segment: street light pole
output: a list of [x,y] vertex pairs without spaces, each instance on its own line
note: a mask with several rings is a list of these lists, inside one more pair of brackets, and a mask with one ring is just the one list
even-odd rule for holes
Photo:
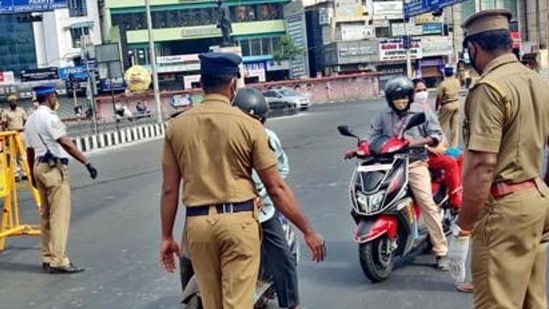
[[163,120],[161,102],[160,97],[158,79],[158,75],[156,65],[156,56],[154,42],[154,38],[152,28],[152,20],[151,15],[150,0],[145,0],[148,35],[150,52],[149,55],[150,55],[149,59],[151,64],[153,84],[154,98],[156,106],[157,114],[157,120],[160,124]]

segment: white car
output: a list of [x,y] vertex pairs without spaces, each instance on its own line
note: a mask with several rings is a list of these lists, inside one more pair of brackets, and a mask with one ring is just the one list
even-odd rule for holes
[[289,88],[279,88],[275,89],[272,89],[264,91],[263,94],[267,100],[270,105],[273,105],[270,103],[282,103],[283,107],[286,105],[295,105],[298,109],[303,110],[307,110],[310,104],[310,98]]

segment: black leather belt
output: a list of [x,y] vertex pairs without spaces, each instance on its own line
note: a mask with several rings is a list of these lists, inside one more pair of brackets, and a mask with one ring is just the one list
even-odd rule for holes
[[[69,161],[69,159],[67,158],[56,158],[54,159],[55,163],[59,162],[60,163],[63,165],[68,165]],[[41,163],[48,163],[48,160],[43,156],[41,156],[37,158],[37,161]]]
[[210,206],[215,206],[218,214],[235,213],[239,212],[252,211],[254,207],[253,200],[237,203],[226,203],[214,205],[199,206],[191,207],[186,207],[186,216],[203,216],[208,215]]

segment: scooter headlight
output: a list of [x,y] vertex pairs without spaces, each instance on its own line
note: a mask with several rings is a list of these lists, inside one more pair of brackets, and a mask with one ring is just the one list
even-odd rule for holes
[[380,191],[376,193],[370,196],[369,195],[369,199],[370,211],[372,212],[379,211],[382,205],[383,199],[384,199],[385,191]]
[[367,210],[368,202],[368,197],[362,193],[357,191],[356,200],[359,211],[364,212],[368,211]]
[[367,213],[376,212],[380,210],[382,206],[383,198],[384,200],[385,191],[381,191],[371,195],[366,195],[360,192],[358,192],[356,197],[357,205],[360,211]]

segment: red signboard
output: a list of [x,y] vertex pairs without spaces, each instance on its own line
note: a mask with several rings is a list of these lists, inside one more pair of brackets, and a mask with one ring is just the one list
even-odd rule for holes
[[4,82],[4,73],[2,72],[0,72],[0,83],[3,82]]
[[520,49],[521,41],[521,37],[520,32],[516,31],[517,32],[510,32],[512,41],[512,48],[515,49]]

